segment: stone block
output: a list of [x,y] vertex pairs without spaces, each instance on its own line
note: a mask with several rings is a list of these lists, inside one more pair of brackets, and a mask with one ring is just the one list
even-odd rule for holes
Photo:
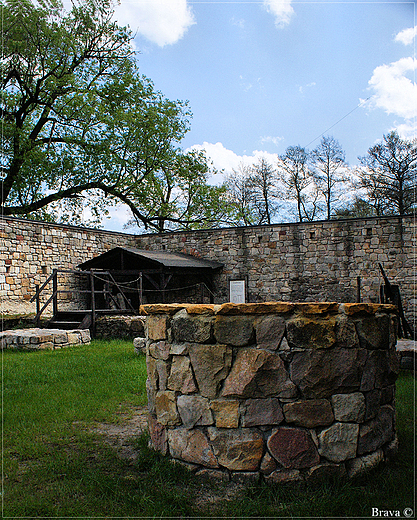
[[255,322],[256,343],[259,348],[274,350],[278,349],[285,332],[285,319],[280,316],[275,316],[270,315],[257,319]]
[[185,428],[192,428],[195,426],[202,426],[213,425],[213,416],[210,408],[208,399],[197,395],[180,395],[177,399],[177,403],[178,411],[181,417],[182,423]]
[[151,315],[147,317],[146,322],[147,336],[149,340],[158,341],[167,339],[167,330],[169,326],[169,317],[164,315]]
[[278,425],[282,422],[284,418],[280,404],[278,399],[274,398],[266,398],[262,399],[250,399],[245,401],[242,407],[242,427],[249,427],[265,425]]
[[339,348],[359,348],[359,338],[356,329],[355,324],[345,316],[338,316],[336,319],[336,343]]
[[214,324],[214,333],[216,340],[220,343],[241,347],[253,343],[254,337],[253,318],[248,316],[216,316]]
[[296,394],[296,387],[290,379],[282,360],[279,356],[266,350],[246,348],[238,350],[237,355],[229,375],[225,381],[222,393],[222,397],[247,397],[249,398],[269,396],[294,397]]
[[287,469],[300,469],[310,467],[319,463],[319,455],[316,447],[308,431],[300,428],[284,427],[278,427],[268,439],[267,444],[269,451],[276,461]]
[[291,348],[316,349],[327,349],[333,347],[336,342],[336,337],[335,326],[336,322],[334,316],[325,320],[313,319],[306,317],[298,317],[287,322],[287,340]]
[[312,399],[317,398],[327,398],[334,394],[358,391],[360,386],[363,364],[366,357],[366,351],[353,349],[335,349],[333,350],[311,350],[304,352],[294,352],[290,367],[290,373],[291,379],[298,387],[303,397]]
[[323,463],[313,467],[309,469],[306,478],[309,484],[319,484],[325,480],[332,479],[339,480],[343,478],[347,475],[346,469],[344,464]]
[[366,421],[375,417],[378,413],[380,409],[381,403],[381,390],[375,389],[364,394],[365,398],[365,419]]
[[197,429],[193,430],[189,430],[184,428],[176,428],[178,429],[168,431],[168,438],[169,450],[172,457],[197,464],[200,464],[209,468],[218,468],[219,466],[215,456],[207,438],[202,431]]
[[355,457],[358,443],[359,424],[353,423],[344,423],[338,422],[318,434],[319,448],[318,448],[320,455],[324,457],[330,461],[338,463]]
[[260,432],[254,429],[243,429],[239,430],[219,429],[210,426],[208,429],[209,440],[219,464],[233,471],[257,471],[260,465],[263,453],[263,438]]
[[168,379],[167,370],[167,364],[165,361],[161,360],[156,360],[156,368],[158,375],[158,389],[161,390],[167,390],[167,377]]
[[211,398],[215,398],[222,382],[227,376],[229,372],[232,360],[232,348],[225,345],[211,345],[189,344],[188,348],[192,366],[199,390],[202,396]]
[[157,342],[151,343],[148,348],[149,355],[157,359],[167,360],[169,358],[170,352],[170,343],[169,343],[165,341],[159,341]]
[[304,480],[300,471],[296,469],[277,469],[277,470],[268,475],[265,475],[264,478],[267,483],[282,484],[293,482],[300,482]]
[[157,360],[150,356],[147,356],[146,360],[147,370],[148,380],[149,378],[150,383],[154,389],[158,389],[159,379],[156,362],[156,361]]
[[155,408],[157,419],[159,423],[165,426],[174,426],[180,424],[181,422],[180,418],[177,411],[175,396],[175,393],[171,391],[157,391],[155,399]]
[[133,344],[135,353],[140,354],[145,354],[146,348],[146,339],[141,337],[138,337],[133,339]]
[[148,406],[148,410],[150,414],[156,414],[155,406],[156,390],[154,386],[153,386],[148,378],[146,381],[146,387]]
[[216,428],[238,428],[239,424],[239,401],[235,400],[225,400],[220,399],[211,401],[210,407],[214,414],[215,424]]
[[260,478],[260,473],[255,471],[253,472],[237,471],[239,472],[231,472],[230,479],[233,483],[234,482],[245,485],[258,482]]
[[363,474],[369,471],[374,468],[381,463],[384,459],[383,451],[380,449],[368,455],[363,456],[355,458],[351,460],[347,461],[346,465],[349,478],[352,478]]
[[297,426],[309,428],[314,428],[318,426],[325,426],[330,424],[334,421],[334,417],[331,405],[329,401],[324,399],[310,399],[284,404],[283,409],[286,422],[293,423]]
[[192,372],[189,358],[185,356],[173,356],[172,361],[171,370],[167,385],[170,390],[181,392],[183,394],[189,394],[195,392],[197,389]]
[[261,463],[260,470],[262,474],[268,475],[277,469],[277,464],[276,462],[273,458],[268,451],[266,451]]
[[148,414],[148,425],[150,438],[152,447],[157,451],[158,451],[165,455],[167,452],[168,448],[166,430],[164,426],[157,421],[155,417],[154,418],[152,414]]
[[331,402],[335,420],[339,422],[352,422],[359,423],[364,421],[365,417],[365,398],[363,394],[359,392],[348,394],[336,394],[331,397]]
[[213,325],[213,318],[204,316],[192,316],[187,313],[186,309],[183,309],[174,316],[171,323],[173,341],[179,343],[185,342],[206,343],[211,342],[213,335],[212,331]]
[[360,426],[358,446],[358,455],[360,455],[375,451],[387,443],[393,440],[395,435],[394,427],[395,417],[394,409],[390,405],[385,405],[380,408],[378,415]]
[[356,327],[358,334],[361,347],[372,350],[375,349],[379,349],[388,350],[390,345],[390,330],[391,328],[389,315],[382,315],[369,318],[365,317],[356,321]]

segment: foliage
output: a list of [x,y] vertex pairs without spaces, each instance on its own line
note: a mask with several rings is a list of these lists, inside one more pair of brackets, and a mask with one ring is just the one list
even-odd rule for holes
[[359,158],[363,168],[358,172],[360,179],[359,186],[366,189],[368,199],[377,215],[392,214],[397,214],[401,215],[411,213],[416,206],[416,180],[417,140],[408,141],[400,138],[396,131],[383,136],[383,140],[369,149],[367,156]]
[[154,221],[141,214],[133,201],[141,194],[143,199],[146,195],[142,189],[144,180],[157,171],[168,166],[175,159],[179,142],[188,129],[190,113],[186,102],[168,100],[159,92],[155,91],[152,82],[139,74],[130,43],[131,36],[127,29],[118,27],[111,19],[113,11],[111,0],[84,0],[66,14],[57,0],[46,0],[36,7],[28,0],[8,0],[0,7],[3,24],[2,96],[1,115],[3,130],[3,150],[1,203],[3,215],[32,215],[36,212],[48,213],[52,204],[51,218],[58,218],[57,203],[65,203],[61,220],[80,211],[84,201],[83,197],[88,198],[92,213],[98,216],[108,203],[117,200],[127,204],[136,218],[146,225],[152,225]]

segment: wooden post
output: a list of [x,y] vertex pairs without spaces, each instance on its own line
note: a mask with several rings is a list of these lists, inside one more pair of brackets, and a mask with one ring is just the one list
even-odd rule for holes
[[139,279],[139,305],[142,306],[143,302],[143,279],[142,272],[140,272]]
[[40,299],[39,284],[36,284],[35,286],[36,294],[35,292],[36,298],[36,326],[39,327],[40,325]]
[[58,291],[58,273],[57,269],[53,269],[53,276],[52,280],[53,284],[53,313],[54,317],[57,315],[58,311],[58,299],[57,295]]
[[95,337],[96,329],[96,317],[95,296],[94,275],[94,274],[91,270],[90,272],[90,276],[91,298],[91,316],[92,320],[91,327],[91,333],[93,338]]

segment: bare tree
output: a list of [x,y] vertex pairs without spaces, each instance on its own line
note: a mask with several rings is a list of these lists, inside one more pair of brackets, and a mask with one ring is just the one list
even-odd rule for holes
[[377,215],[388,214],[406,214],[413,211],[416,206],[416,183],[417,140],[407,141],[400,138],[398,132],[394,131],[383,136],[383,141],[375,145],[368,150],[368,155],[359,159],[363,167],[358,173],[360,179],[359,186],[366,189],[368,198],[374,207]]
[[297,215],[300,222],[314,219],[319,209],[319,193],[314,183],[314,179],[309,170],[308,163],[309,155],[305,148],[298,146],[291,146],[286,149],[285,154],[279,157],[278,169],[283,175],[281,179],[286,191],[284,197],[295,200],[297,205]]
[[249,179],[253,200],[254,210],[258,215],[257,224],[271,224],[274,216],[277,212],[278,208],[277,175],[276,171],[271,164],[267,162],[265,158],[260,158],[258,162],[252,166]]
[[233,173],[226,177],[225,185],[227,190],[230,213],[230,222],[232,225],[243,226],[253,225],[255,223],[254,210],[253,204],[254,200],[251,181],[250,177],[251,173],[251,168],[241,163],[237,170],[233,170]]
[[341,168],[346,165],[345,158],[345,153],[337,140],[330,136],[323,136],[318,147],[312,151],[310,155],[314,170],[314,177],[320,192],[324,198],[326,206],[326,212],[327,220],[330,220],[331,216],[332,204],[336,201],[335,193],[337,184],[346,180],[341,172]]

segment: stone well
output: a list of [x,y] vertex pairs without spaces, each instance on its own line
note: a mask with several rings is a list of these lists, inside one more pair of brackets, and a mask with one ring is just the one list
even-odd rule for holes
[[141,313],[147,314],[146,337],[147,387],[151,444],[156,449],[187,465],[196,472],[233,480],[262,479],[272,482],[285,482],[320,478],[325,475],[352,477],[391,457],[396,452],[397,440],[395,426],[395,382],[399,368],[396,350],[396,315],[394,306],[374,304],[301,303],[278,302],[258,304],[190,305],[144,305]]

